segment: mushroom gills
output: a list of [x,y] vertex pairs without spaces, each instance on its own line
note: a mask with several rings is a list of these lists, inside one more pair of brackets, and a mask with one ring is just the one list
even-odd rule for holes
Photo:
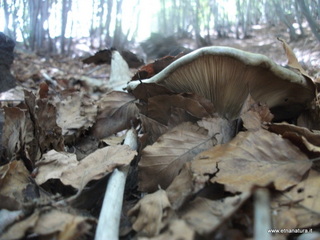
[[[238,118],[243,104],[250,93],[255,102],[266,103],[274,115],[276,120],[288,119],[295,117],[305,108],[306,104],[314,99],[315,95],[315,86],[311,80],[296,72],[278,65],[264,55],[251,53],[233,48],[225,47],[207,47],[199,49],[184,56],[172,63],[158,74],[147,80],[143,80],[144,83],[156,83],[165,87],[172,91],[179,93],[186,92],[192,92],[211,100],[214,105],[217,112],[226,119],[232,120]],[[138,84],[132,82],[127,86],[130,91]]]

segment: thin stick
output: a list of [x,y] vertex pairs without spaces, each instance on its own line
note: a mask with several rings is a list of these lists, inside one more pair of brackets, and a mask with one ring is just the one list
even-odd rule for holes
[[[109,179],[100,215],[95,237],[95,240],[115,240],[119,239],[119,231],[120,219],[122,207],[125,184],[129,166],[122,169],[115,169]],[[129,145],[133,150],[137,150],[137,137],[135,129],[130,129],[127,133],[124,144]]]

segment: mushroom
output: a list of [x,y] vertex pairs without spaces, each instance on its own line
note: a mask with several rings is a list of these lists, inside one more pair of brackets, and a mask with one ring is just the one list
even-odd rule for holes
[[[199,49],[188,54],[180,58],[171,64],[159,73],[149,79],[141,81],[144,83],[156,83],[165,87],[172,91],[179,93],[186,92],[192,92],[207,98],[212,101],[218,113],[223,117],[229,120],[233,120],[238,118],[243,105],[249,94],[255,101],[267,104],[271,111],[275,116],[275,120],[289,119],[297,116],[305,108],[306,104],[314,99],[315,95],[315,86],[312,80],[304,76],[299,72],[278,65],[267,57],[263,55],[246,52],[241,50],[229,47],[220,47],[214,46]],[[140,83],[136,81],[128,84],[128,91],[132,90]]]

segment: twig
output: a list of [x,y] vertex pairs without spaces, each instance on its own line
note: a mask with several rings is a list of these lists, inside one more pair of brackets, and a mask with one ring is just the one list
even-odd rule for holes
[[269,204],[270,206],[269,191],[265,188],[259,188],[255,191],[254,196],[254,239],[257,240],[270,240],[272,239],[271,234],[267,231],[271,229],[271,222],[270,209]]
[[[119,229],[121,212],[122,208],[123,196],[127,174],[128,172],[129,166],[122,169],[115,169],[109,179],[100,215],[95,237],[95,240],[114,240],[119,239]],[[133,150],[137,150],[137,137],[135,129],[131,128],[127,133],[124,143],[130,146]]]

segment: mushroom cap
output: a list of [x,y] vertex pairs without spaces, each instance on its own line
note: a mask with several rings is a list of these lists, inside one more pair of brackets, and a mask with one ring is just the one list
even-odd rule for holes
[[[218,113],[222,116],[231,120],[238,117],[244,102],[250,94],[255,101],[267,104],[275,116],[278,120],[291,118],[296,116],[304,109],[306,104],[314,99],[315,95],[315,86],[312,80],[303,76],[302,74],[278,65],[266,56],[252,53],[229,47],[203,47],[178,59],[152,78],[141,81],[144,83],[156,83],[165,87],[172,91],[179,93],[184,92],[192,92],[207,98],[212,101]],[[130,82],[127,87],[128,91],[133,90],[140,82]]]

